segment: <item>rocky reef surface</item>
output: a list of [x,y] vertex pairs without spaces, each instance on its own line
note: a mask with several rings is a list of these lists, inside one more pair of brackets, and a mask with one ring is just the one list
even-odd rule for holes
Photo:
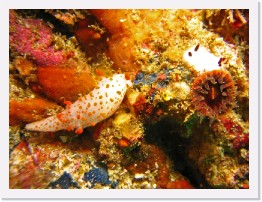
[[[249,10],[94,10],[76,10],[9,10],[9,42],[10,46],[9,71],[9,180],[11,189],[99,189],[103,188],[118,189],[214,189],[220,188],[233,189],[249,189],[249,24]],[[51,122],[49,117],[55,117]],[[39,122],[43,127],[39,129]]]

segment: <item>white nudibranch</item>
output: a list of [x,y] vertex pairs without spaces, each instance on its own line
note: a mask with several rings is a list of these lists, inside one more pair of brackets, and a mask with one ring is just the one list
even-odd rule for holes
[[200,72],[201,73],[205,71],[209,71],[222,68],[220,66],[221,58],[216,56],[208,51],[205,47],[203,47],[198,44],[198,45],[195,46],[190,48],[186,51],[185,52],[183,56],[184,61],[189,65],[194,67],[196,71]]
[[75,133],[80,134],[83,132],[83,128],[90,126],[94,126],[96,123],[100,122],[114,114],[114,113],[119,107],[122,102],[126,92],[127,88],[132,86],[132,82],[126,79],[124,74],[116,74],[109,78],[104,78],[100,81],[95,89],[88,94],[84,96],[79,98],[76,102],[72,103],[68,102],[65,110],[58,114],[47,118],[46,119],[28,124],[24,127],[28,130],[48,132],[52,132],[66,129],[70,131],[75,129]]

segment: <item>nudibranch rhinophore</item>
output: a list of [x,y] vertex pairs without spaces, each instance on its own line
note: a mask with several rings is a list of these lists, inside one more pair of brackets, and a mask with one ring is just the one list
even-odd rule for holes
[[88,94],[84,96],[79,98],[76,102],[72,103],[68,101],[64,103],[68,104],[67,105],[65,110],[58,114],[47,118],[46,119],[28,124],[24,127],[28,130],[48,132],[52,132],[66,129],[69,131],[75,130],[75,133],[80,134],[83,132],[83,128],[90,126],[94,126],[96,123],[100,122],[114,114],[114,113],[119,107],[122,102],[126,92],[127,88],[132,87],[132,82],[126,79],[124,74],[116,74],[109,78],[104,78],[100,81],[95,89]]

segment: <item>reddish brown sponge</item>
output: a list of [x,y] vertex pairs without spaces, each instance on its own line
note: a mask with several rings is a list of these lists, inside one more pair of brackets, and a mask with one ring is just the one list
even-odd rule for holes
[[220,114],[224,112],[233,107],[235,103],[236,91],[235,87],[234,82],[229,72],[224,70],[214,70],[212,71],[206,72],[197,77],[194,82],[192,88],[192,96],[193,105],[195,106],[195,110],[199,112],[201,115],[210,117],[211,118],[216,118]]
[[105,51],[108,48],[106,44],[107,36],[106,32],[105,34],[100,33],[100,31],[91,26],[96,24],[96,22],[93,16],[89,16],[84,19],[77,22],[74,27],[74,33],[79,43],[85,51],[88,57],[91,57],[96,58],[99,52]]
[[84,95],[90,92],[95,86],[95,81],[89,71],[83,71],[78,73],[76,69],[72,68],[63,67],[57,66],[49,66],[41,67],[43,66],[37,68],[37,75],[38,81],[41,85],[47,97],[60,104],[64,104],[64,101],[69,101],[73,102],[76,101],[80,94]]
[[21,101],[13,100],[14,99],[9,100],[9,124],[10,126],[14,125],[18,125],[32,122],[40,120],[49,116],[50,112],[59,110],[60,108],[58,105],[52,102],[46,100],[42,98],[27,98]]

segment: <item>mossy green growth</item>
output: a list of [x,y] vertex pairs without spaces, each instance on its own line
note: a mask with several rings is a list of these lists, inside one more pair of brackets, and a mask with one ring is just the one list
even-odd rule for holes
[[122,149],[122,153],[125,158],[125,161],[130,163],[135,161],[136,160],[142,160],[140,161],[144,160],[145,157],[143,152],[141,150],[140,145],[139,143],[135,143],[133,144],[128,147]]
[[186,129],[185,131],[186,131],[185,133],[181,135],[182,137],[187,138],[191,137],[191,134],[192,136],[194,126],[196,126],[200,121],[200,120],[199,116],[195,113],[193,114],[192,114],[184,124],[184,125]]

